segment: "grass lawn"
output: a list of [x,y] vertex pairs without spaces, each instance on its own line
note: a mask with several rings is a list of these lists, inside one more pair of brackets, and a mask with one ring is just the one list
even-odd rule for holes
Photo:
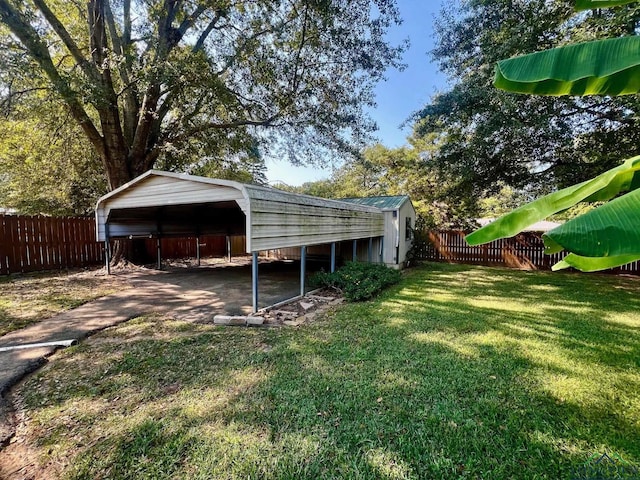
[[608,453],[640,465],[640,281],[599,275],[532,273],[475,267],[431,264],[408,272],[403,281],[372,302],[347,305],[309,326],[268,330],[192,325],[149,315],[104,331],[78,346],[60,352],[22,387],[27,422],[23,440],[33,447],[36,459],[64,478],[207,479],[449,479],[453,478],[508,479],[569,479],[593,454]]
[[51,272],[4,276],[0,276],[0,336],[15,330],[22,328],[63,311],[73,308],[100,297],[113,293],[124,287],[124,283],[119,277],[99,275],[96,270],[53,273]]

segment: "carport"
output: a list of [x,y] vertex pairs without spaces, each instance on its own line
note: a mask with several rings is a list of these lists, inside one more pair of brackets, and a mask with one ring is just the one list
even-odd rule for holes
[[347,241],[353,242],[353,255],[355,259],[358,241],[368,239],[368,261],[381,261],[384,239],[384,214],[379,208],[291,193],[267,187],[243,184],[236,182],[161,171],[151,170],[99,199],[96,206],[97,240],[105,243],[106,262],[109,269],[111,239],[144,237],[157,239],[159,261],[161,257],[160,238],[208,235],[246,235],[246,252],[252,256],[252,303],[254,312],[258,310],[258,266],[259,252],[300,247],[300,295],[304,294],[307,247],[330,245],[330,270],[336,269],[336,244]]

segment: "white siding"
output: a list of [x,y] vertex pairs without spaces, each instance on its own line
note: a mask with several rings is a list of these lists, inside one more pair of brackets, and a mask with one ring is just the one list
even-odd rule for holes
[[389,210],[384,212],[384,229],[383,262],[388,265],[392,265],[396,264],[395,254],[396,252],[396,246],[398,238],[398,225],[397,218],[394,218],[393,213],[398,211]]

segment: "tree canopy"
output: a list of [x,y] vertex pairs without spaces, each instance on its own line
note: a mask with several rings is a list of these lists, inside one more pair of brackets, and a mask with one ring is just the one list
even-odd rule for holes
[[421,226],[428,227],[449,228],[469,225],[468,219],[476,214],[476,206],[452,194],[449,184],[432,169],[427,159],[435,147],[422,139],[410,137],[406,146],[398,148],[388,148],[381,144],[375,144],[364,148],[359,157],[346,163],[332,173],[329,179],[306,183],[299,187],[276,186],[285,190],[328,198],[339,198],[396,195],[410,195],[420,219]]
[[391,46],[384,38],[389,26],[400,21],[394,0],[90,0],[86,2],[54,0],[0,0],[0,93],[5,113],[11,113],[40,94],[62,106],[98,159],[110,188],[115,188],[152,167],[201,171],[219,171],[225,162],[241,159],[250,170],[260,163],[264,151],[287,158],[293,162],[321,161],[326,152],[355,153],[375,126],[363,109],[373,103],[373,88],[388,67],[401,67],[400,58],[404,45]]
[[577,42],[617,37],[635,32],[639,27],[640,7],[629,5],[573,15],[573,2],[537,0],[461,0],[442,13],[437,22],[437,43],[432,55],[442,71],[450,76],[452,87],[436,95],[416,116],[415,129],[418,135],[437,135],[441,146],[433,157],[433,164],[468,198],[480,197],[488,191],[492,193],[505,186],[542,193],[583,181],[617,165],[620,159],[637,154],[640,143],[640,103],[637,96],[559,97],[525,96],[494,88],[493,81],[495,66],[499,60]]
[[[640,156],[635,156],[591,179],[546,195],[505,215],[496,221],[467,236],[467,242],[473,245],[516,234],[527,226],[554,213],[565,210],[580,202],[601,203],[597,207],[546,233],[543,237],[546,253],[555,253],[565,250],[569,253],[554,269],[573,267],[586,271],[601,270],[640,260]],[[496,66],[495,85],[508,91],[544,95],[598,95],[615,96],[640,93],[640,59],[637,36],[624,36],[619,38],[579,43],[503,60]],[[583,0],[577,7],[581,8],[612,7],[633,2],[629,0],[601,0],[597,2]]]

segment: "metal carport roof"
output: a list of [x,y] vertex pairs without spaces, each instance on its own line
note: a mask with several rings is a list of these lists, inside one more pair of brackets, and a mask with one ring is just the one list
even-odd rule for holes
[[163,236],[226,232],[230,228],[235,234],[244,227],[247,240],[247,252],[337,242],[345,240],[383,236],[384,232],[384,216],[379,208],[285,192],[272,188],[176,173],[151,170],[99,199],[96,208],[97,236],[100,242],[109,238],[142,235]]

